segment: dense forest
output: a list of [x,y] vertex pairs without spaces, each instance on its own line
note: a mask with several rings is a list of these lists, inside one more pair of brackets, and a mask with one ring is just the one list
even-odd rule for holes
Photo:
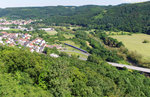
[[126,31],[135,33],[137,32],[150,34],[150,16],[149,18],[150,12],[150,2],[144,2],[146,3],[129,4],[117,6],[114,7],[109,9],[102,13],[97,16],[96,17],[95,23],[98,24],[100,24],[100,26],[97,26],[103,29],[110,30],[118,30],[118,29],[122,31]]
[[14,8],[10,8],[0,9],[0,16],[3,17],[7,17],[13,19],[13,18],[20,19],[18,18],[23,19],[47,19],[57,17],[62,18],[75,16],[75,15],[79,16],[83,15],[81,16],[86,16],[91,17],[89,16],[94,16],[100,13],[101,11],[102,10],[106,8],[105,6],[88,5],[86,6],[77,6],[79,7],[75,6],[56,6],[40,7],[30,7]]
[[53,58],[43,54],[33,53],[25,49],[21,49],[2,46],[4,47],[0,47],[0,96],[3,97],[19,97],[47,97],[75,97],[101,97],[105,96],[122,97],[126,96],[131,97],[149,97],[150,93],[150,78],[148,78],[135,71],[128,71],[127,69],[119,70],[115,68],[110,66],[105,62],[101,60],[95,63],[90,61],[90,57],[88,61],[81,61],[74,57],[69,57],[64,54],[59,54],[62,56],[59,58]]
[[62,25],[67,24],[78,25],[91,28],[107,30],[120,31],[118,30],[131,32],[135,33],[140,32],[150,34],[150,16],[149,18],[150,12],[150,2],[145,2],[143,3],[127,4],[123,4],[115,6],[98,6],[94,5],[80,6],[59,6],[39,7],[19,8],[12,8],[0,9],[0,17],[7,17],[13,19],[43,19],[42,23],[49,25]]

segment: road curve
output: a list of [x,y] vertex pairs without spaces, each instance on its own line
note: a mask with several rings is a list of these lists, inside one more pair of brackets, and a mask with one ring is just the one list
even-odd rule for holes
[[[147,73],[150,73],[150,69],[141,67],[134,66],[121,64],[109,62],[106,62],[109,64],[115,67],[117,67],[121,68],[125,67],[129,69],[135,70]],[[66,52],[74,52],[83,54],[87,56],[91,55],[84,52],[80,53],[82,52],[76,51],[65,50],[61,50],[59,51]],[[78,58],[81,60],[88,60],[85,58]]]
[[125,67],[129,69],[135,70],[147,73],[150,73],[150,69],[141,67],[133,66],[121,64],[109,62],[106,62],[109,64],[113,66],[122,68]]

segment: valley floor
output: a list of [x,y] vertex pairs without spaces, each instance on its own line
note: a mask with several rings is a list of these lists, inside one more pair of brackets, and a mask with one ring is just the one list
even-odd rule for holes
[[135,34],[131,35],[113,35],[110,37],[117,39],[118,41],[122,41],[125,46],[126,47],[130,50],[132,51],[136,51],[138,53],[142,55],[144,60],[149,60],[150,56],[150,43],[143,43],[144,40],[150,41],[150,35],[142,34]]

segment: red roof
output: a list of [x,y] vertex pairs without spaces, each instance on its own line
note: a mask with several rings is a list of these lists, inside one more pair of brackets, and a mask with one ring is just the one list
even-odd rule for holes
[[33,46],[33,44],[31,43],[28,45]]
[[6,34],[8,32],[1,32],[2,34]]

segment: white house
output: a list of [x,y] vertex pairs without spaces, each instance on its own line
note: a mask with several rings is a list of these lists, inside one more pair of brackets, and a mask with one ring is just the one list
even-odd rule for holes
[[52,57],[57,58],[60,56],[58,55],[53,53],[49,55]]

